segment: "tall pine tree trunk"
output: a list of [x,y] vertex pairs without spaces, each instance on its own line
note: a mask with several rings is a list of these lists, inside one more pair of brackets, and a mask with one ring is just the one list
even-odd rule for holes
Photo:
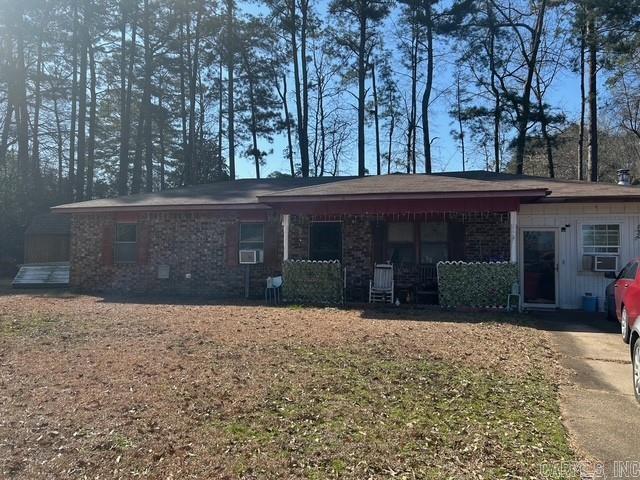
[[56,125],[57,161],[58,159],[57,172],[57,178],[59,199],[62,200],[64,191],[63,165],[64,161],[64,142],[62,128],[62,122],[59,109],[57,97],[54,97],[53,103],[54,107],[54,116]]
[[427,61],[426,84],[422,99],[422,113],[423,135],[424,156],[425,168],[425,173],[430,174],[432,170],[431,145],[429,121],[429,108],[432,90],[433,82],[434,54],[433,49],[433,30],[431,4],[428,1],[425,10],[426,23],[427,51]]
[[494,172],[499,173],[501,169],[500,131],[502,114],[501,95],[496,82],[497,78],[496,67],[496,54],[495,50],[496,30],[494,13],[490,0],[487,3],[487,13],[489,21],[489,46],[488,51],[490,74],[490,79],[491,91],[494,99],[493,114],[493,142]]
[[539,75],[536,73],[536,96],[538,104],[538,111],[540,119],[539,121],[541,129],[542,136],[545,143],[545,148],[547,159],[548,174],[550,178],[555,178],[555,172],[553,156],[553,148],[551,139],[548,130],[549,121],[546,115],[545,106],[543,100],[543,92],[541,87]]
[[121,3],[121,11],[120,66],[120,144],[117,189],[119,195],[126,195],[127,191],[128,175],[128,158],[124,156],[125,151],[124,146],[124,134],[127,122],[125,117],[127,96],[126,98],[127,77],[126,74],[126,50],[126,34],[128,21],[125,3]]
[[365,84],[367,67],[366,62],[367,22],[365,12],[360,12],[359,35],[358,58],[358,126],[358,176],[365,176],[366,172],[365,143],[365,119],[366,97],[366,91]]
[[193,56],[191,60],[191,68],[189,74],[189,119],[187,155],[185,167],[185,184],[189,185],[195,183],[200,183],[195,173],[199,170],[196,157],[196,104],[197,78],[199,66],[200,31],[201,9],[200,4],[196,15],[195,36],[193,51]]
[[288,4],[290,9],[289,14],[291,51],[293,63],[293,75],[295,91],[297,120],[296,126],[297,128],[301,165],[301,173],[304,178],[309,177],[310,161],[308,145],[308,135],[305,131],[305,127],[303,103],[303,95],[300,74],[300,65],[296,26],[296,0],[289,0]]
[[35,185],[38,190],[40,187],[40,177],[41,173],[40,166],[40,141],[39,137],[40,127],[40,113],[42,101],[41,83],[42,79],[42,74],[43,56],[42,51],[43,47],[41,37],[38,43],[37,51],[36,70],[36,76],[34,88],[35,92],[34,94],[35,100],[32,134],[32,173]]
[[3,123],[3,127],[2,132],[0,135],[0,169],[6,165],[6,155],[8,147],[9,134],[13,116],[14,108],[14,100],[8,95],[6,110]]
[[164,191],[166,187],[166,158],[165,135],[164,131],[165,127],[165,119],[163,107],[163,78],[161,75],[160,78],[158,88],[159,91],[158,96],[158,107],[157,126],[158,130],[160,154],[159,163],[160,190]]
[[227,17],[227,87],[228,113],[228,148],[230,180],[235,180],[236,175],[235,162],[235,109],[234,90],[235,86],[234,71],[235,50],[234,35],[234,12],[235,4],[234,0],[226,0],[227,4],[227,9],[226,13]]
[[78,81],[77,77],[78,71],[78,42],[79,38],[78,31],[79,26],[78,13],[78,0],[74,0],[73,7],[72,64],[72,79],[71,102],[71,121],[69,137],[70,137],[69,144],[68,181],[68,190],[67,195],[70,200],[74,199],[75,176],[75,161],[77,108],[78,86]]
[[[300,58],[302,73],[302,118],[303,124],[301,130],[301,149],[305,157],[304,162],[307,166],[307,172],[308,174],[309,156],[309,137],[308,133],[309,115],[309,89],[308,72],[307,41],[308,17],[309,0],[299,0],[300,7],[301,25],[301,44],[300,42],[301,54]],[[303,177],[305,176],[303,167]]]
[[91,42],[88,47],[89,59],[90,83],[90,101],[89,124],[89,134],[87,148],[87,162],[86,185],[86,192],[85,196],[88,200],[93,198],[95,167],[95,144],[97,125],[97,83],[95,57],[95,48]]
[[88,49],[88,34],[86,20],[86,10],[84,21],[81,28],[80,51],[80,77],[78,89],[78,133],[77,170],[75,179],[76,183],[75,188],[76,201],[80,201],[84,200],[85,175],[86,161],[86,128],[87,106],[87,93],[88,63],[87,59]]
[[[393,136],[395,128],[396,118],[394,113],[391,117],[389,131],[388,141],[387,162],[387,174],[391,174],[392,152],[393,140]],[[391,98],[389,102],[391,105]],[[391,93],[390,96],[391,97]]]
[[516,142],[516,166],[518,174],[523,174],[524,170],[524,158],[528,125],[530,117],[530,98],[537,61],[537,56],[543,31],[545,13],[547,0],[542,0],[540,6],[533,32],[532,46],[527,61],[527,74],[521,99],[521,110],[518,116],[518,134]]
[[134,69],[136,49],[137,27],[137,7],[135,7],[131,28],[131,39],[129,51],[129,63],[126,67],[126,18],[123,12],[123,29],[121,33],[121,50],[123,57],[121,60],[121,67],[125,66],[126,70],[121,70],[122,79],[125,79],[121,83],[121,95],[123,95],[121,102],[120,146],[118,191],[120,195],[126,195],[128,190],[130,138],[132,91],[134,80]]
[[379,119],[378,96],[377,91],[376,78],[375,63],[371,63],[371,68],[372,82],[374,109],[375,137],[376,147],[376,174],[381,176],[381,156],[380,133]]
[[413,13],[412,26],[411,64],[411,96],[407,136],[407,162],[406,169],[407,173],[415,173],[416,161],[416,141],[417,119],[417,94],[418,72],[418,57],[419,47],[417,21],[416,16],[415,10]]
[[219,90],[218,107],[218,139],[217,143],[218,153],[218,172],[217,176],[222,177],[223,175],[223,111],[224,107],[223,80],[223,57],[221,53],[219,61],[219,69],[218,86]]
[[[132,192],[135,194],[141,192],[142,188],[143,156],[143,152],[145,152],[145,144],[147,129],[151,129],[150,107],[151,97],[151,79],[153,66],[152,65],[153,60],[150,43],[150,13],[149,0],[144,0],[143,11],[143,39],[144,61],[143,91],[139,111],[139,120],[137,128],[135,153],[133,169]],[[152,188],[152,180],[148,187],[145,183],[145,188],[148,192],[149,186]]]
[[16,116],[17,132],[18,154],[18,170],[20,182],[19,189],[21,193],[21,201],[27,206],[31,206],[34,199],[30,192],[30,175],[31,171],[29,159],[29,118],[28,109],[24,35],[25,27],[23,13],[21,9],[16,41],[17,45],[16,82]]
[[145,30],[144,37],[144,91],[147,93],[143,97],[145,121],[144,126],[145,170],[145,192],[153,192],[153,161],[152,114],[151,95],[154,59],[150,41],[151,32],[151,28],[149,6],[149,0],[145,0],[144,7],[145,11],[144,26]]
[[584,149],[585,127],[586,102],[585,89],[585,53],[586,49],[585,32],[584,26],[581,30],[580,46],[579,53],[580,57],[579,61],[580,65],[580,117],[579,126],[578,149],[578,179],[582,181],[585,180],[584,164]]
[[287,76],[286,74],[282,76],[283,82],[283,86],[281,90],[277,79],[276,82],[276,88],[283,104],[285,119],[285,123],[287,131],[288,151],[288,156],[291,176],[295,178],[295,168],[293,152],[293,148],[292,131],[289,110],[287,94],[288,93],[287,80]]
[[463,172],[466,171],[466,163],[465,140],[465,136],[463,127],[462,108],[461,88],[460,81],[460,76],[458,73],[456,80],[456,111],[459,131],[459,135],[461,147],[462,167]]
[[[15,87],[10,80],[7,84],[7,104],[3,121],[2,131],[0,135],[0,168],[4,168],[6,165],[6,158],[8,147],[9,135],[15,107],[15,100],[14,96],[15,92]],[[11,65],[11,60],[13,57],[13,43],[11,40],[7,40],[5,53],[6,59],[2,66],[5,70],[8,79],[15,78],[14,66]]]
[[590,13],[590,18],[587,29],[589,64],[589,108],[590,112],[589,133],[589,174],[591,182],[598,182],[598,123],[597,100],[597,34],[595,21]]

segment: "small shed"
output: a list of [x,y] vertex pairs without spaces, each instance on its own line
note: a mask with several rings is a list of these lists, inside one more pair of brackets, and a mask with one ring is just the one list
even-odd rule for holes
[[69,262],[70,256],[70,217],[66,215],[60,215],[47,213],[35,216],[26,230],[24,238],[24,264],[56,263]]

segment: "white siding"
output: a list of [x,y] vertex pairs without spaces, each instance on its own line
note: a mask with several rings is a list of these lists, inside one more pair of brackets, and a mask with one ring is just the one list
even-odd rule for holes
[[[581,308],[582,296],[587,292],[600,297],[600,308],[603,308],[605,287],[611,280],[605,278],[603,273],[581,271],[582,259],[580,231],[580,225],[592,223],[621,223],[621,246],[619,262],[620,269],[632,258],[640,257],[640,239],[636,238],[640,221],[640,203],[604,203],[602,204],[542,204],[522,205],[518,217],[519,229],[534,227],[552,227],[557,229],[558,243],[558,261],[559,267],[558,304],[559,308],[572,309]],[[522,251],[517,257],[522,258]],[[560,230],[565,226],[565,231]]]

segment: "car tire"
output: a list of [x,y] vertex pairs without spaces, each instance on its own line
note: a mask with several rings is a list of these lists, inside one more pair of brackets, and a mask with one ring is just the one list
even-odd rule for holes
[[626,307],[623,306],[620,321],[621,331],[622,337],[624,342],[628,344],[630,340],[630,334],[628,320],[628,313]]
[[633,350],[632,362],[633,368],[633,379],[634,393],[637,401],[640,402],[640,339],[636,339]]

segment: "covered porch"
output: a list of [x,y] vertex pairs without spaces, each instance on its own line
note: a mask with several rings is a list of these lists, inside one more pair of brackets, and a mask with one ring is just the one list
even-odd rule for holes
[[354,205],[344,204],[341,212],[332,211],[335,205],[326,205],[323,213],[298,204],[283,211],[283,260],[340,261],[344,272],[345,300],[359,302],[368,300],[369,281],[373,278],[375,264],[388,263],[393,265],[395,290],[394,295],[403,303],[438,304],[437,263],[443,261],[484,262],[517,262],[517,237],[519,201],[511,198],[498,201],[487,199],[472,202],[413,202],[394,207],[393,201],[378,205],[377,212],[370,206],[358,212]]

